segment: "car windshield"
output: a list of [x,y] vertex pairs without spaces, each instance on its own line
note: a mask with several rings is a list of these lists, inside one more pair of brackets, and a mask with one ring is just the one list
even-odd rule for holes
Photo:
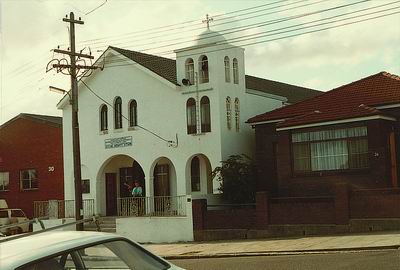
[[58,256],[35,262],[18,269],[19,270],[64,270],[75,269],[79,270],[100,269],[114,269],[112,270],[127,269],[154,270],[169,269],[170,265],[147,252],[141,248],[137,247],[126,241],[119,240],[95,245],[75,250],[70,250]]

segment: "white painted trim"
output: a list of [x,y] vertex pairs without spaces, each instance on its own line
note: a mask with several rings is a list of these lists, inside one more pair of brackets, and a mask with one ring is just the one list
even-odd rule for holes
[[400,107],[400,104],[398,103],[396,104],[385,105],[379,106],[374,107],[377,109],[382,109],[395,108]]
[[289,118],[284,118],[286,119],[281,119],[271,120],[265,121],[254,123],[250,123],[252,126],[264,124],[275,123],[284,121],[288,119]]
[[265,97],[277,100],[279,100],[283,102],[287,102],[289,100],[285,97],[272,94],[257,90],[252,89],[248,89],[246,88],[245,92],[248,94],[250,94]]
[[390,117],[379,115],[375,115],[373,116],[361,117],[348,119],[323,122],[308,124],[295,126],[279,128],[275,129],[278,131],[281,131],[295,129],[307,128],[311,127],[322,126],[338,124],[355,122],[360,121],[372,120],[379,119],[392,121],[396,121],[396,119],[392,117]]

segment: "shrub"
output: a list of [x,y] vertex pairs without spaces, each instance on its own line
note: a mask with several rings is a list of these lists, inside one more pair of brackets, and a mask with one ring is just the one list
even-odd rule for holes
[[220,183],[220,187],[219,189],[222,193],[223,198],[231,203],[251,203],[255,201],[255,180],[254,167],[251,159],[247,156],[242,154],[243,155],[231,155],[226,161],[222,161],[222,166],[215,168],[212,173],[212,178],[218,177],[216,178]]

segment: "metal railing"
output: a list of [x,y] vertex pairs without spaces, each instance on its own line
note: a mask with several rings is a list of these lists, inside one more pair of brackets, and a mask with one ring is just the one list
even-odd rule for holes
[[133,197],[117,198],[117,216],[143,216],[166,217],[173,217],[186,216],[186,196],[185,195],[181,196],[167,196],[145,197]]
[[[49,201],[34,201],[34,217],[38,218],[39,217],[67,218],[71,218],[75,217],[75,200],[51,200]],[[90,217],[94,215],[94,199],[83,199],[83,215],[86,219],[86,217]]]

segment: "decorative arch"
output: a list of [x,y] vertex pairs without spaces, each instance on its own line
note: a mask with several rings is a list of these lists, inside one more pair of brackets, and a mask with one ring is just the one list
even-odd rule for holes
[[133,99],[128,103],[129,119],[129,127],[133,127],[137,126],[137,101],[134,99]]
[[154,197],[161,196],[177,196],[177,180],[175,166],[169,158],[165,157],[158,157],[153,163],[150,168],[150,173],[152,180],[153,178],[152,185],[152,193]]
[[122,127],[122,100],[119,96],[115,98],[114,105],[114,128],[117,129],[121,129]]
[[201,123],[201,132],[203,133],[207,132],[211,132],[211,122],[210,105],[210,101],[208,97],[207,96],[203,96],[200,101],[200,105]]
[[188,179],[186,186],[187,190],[187,194],[200,194],[204,195],[213,193],[212,173],[211,164],[207,156],[203,154],[199,153],[191,156],[188,160],[186,166],[186,179]]
[[190,84],[193,84],[195,79],[194,76],[194,62],[192,58],[188,58],[185,62],[185,78],[189,80]]
[[106,104],[102,104],[100,107],[100,131],[107,131],[108,129],[108,108]]
[[208,60],[207,56],[203,55],[199,57],[199,69],[200,79],[199,83],[208,83],[209,81],[209,67]]
[[124,211],[121,202],[127,197],[131,197],[131,193],[128,186],[133,186],[133,181],[138,179],[143,189],[143,195],[146,193],[146,187],[145,174],[140,161],[128,155],[122,154],[118,154],[110,157],[104,161],[97,172],[96,185],[96,193],[97,213],[104,215],[109,215],[113,216],[118,214],[118,211]]
[[238,99],[236,96],[234,105],[235,107],[235,123],[236,131],[239,132],[240,128],[240,104],[239,97]]
[[225,82],[230,82],[230,60],[228,56],[225,56],[224,60],[225,74]]
[[234,84],[238,84],[239,82],[239,72],[238,61],[235,57],[233,60],[233,80]]
[[231,120],[231,98],[228,96],[227,95],[226,102],[226,112],[227,126],[228,130],[231,130],[231,125],[232,127]]
[[196,102],[194,98],[189,98],[186,103],[187,124],[187,134],[196,134],[197,130],[196,117]]

